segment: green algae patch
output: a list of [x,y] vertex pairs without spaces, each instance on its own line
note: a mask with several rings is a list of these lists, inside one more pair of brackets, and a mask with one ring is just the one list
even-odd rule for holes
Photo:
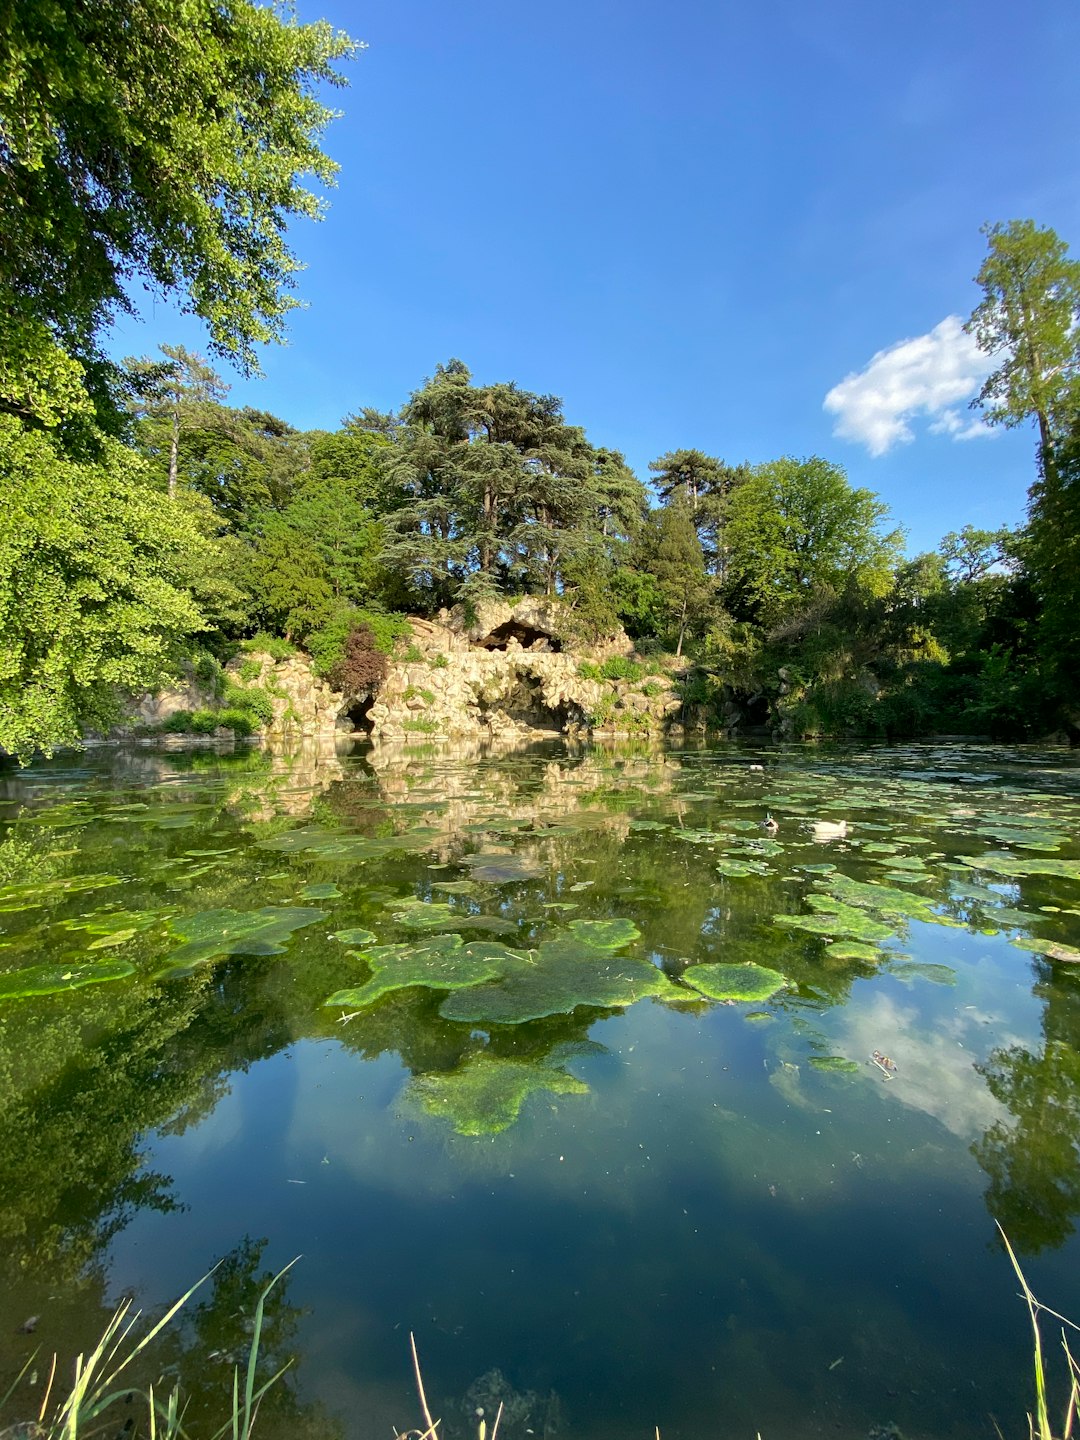
[[902,917],[957,928],[961,923],[933,910],[934,900],[893,887],[854,880],[840,873],[821,881],[822,888],[842,903],[862,909],[874,910],[886,916]]
[[340,898],[342,893],[336,884],[332,882],[305,884],[301,891],[301,898],[305,900],[320,900]]
[[808,1061],[809,1067],[819,1072],[843,1074],[851,1074],[859,1072],[861,1067],[858,1063],[847,1058],[839,1056],[811,1056]]
[[58,993],[94,984],[125,978],[136,972],[131,962],[117,959],[105,959],[71,964],[46,964],[29,967],[0,975],[0,1001]]
[[957,858],[964,864],[976,869],[1013,878],[1043,875],[1080,881],[1080,861],[1023,856],[999,853],[989,853],[978,857],[962,856]]
[[440,1014],[448,1020],[502,1024],[519,1024],[553,1015],[569,1013],[580,1007],[614,1008],[627,1006],[646,996],[663,996],[674,988],[662,972],[646,960],[616,956],[609,950],[591,946],[570,933],[544,942],[538,949],[518,952],[508,951],[513,960],[502,980],[450,995],[440,1008]]
[[787,984],[786,976],[772,969],[751,963],[737,964],[707,963],[689,967],[680,977],[686,984],[709,998],[717,1000],[760,1001],[769,999]]
[[840,940],[826,946],[824,954],[828,959],[844,961],[857,961],[861,962],[874,961],[880,958],[882,953],[877,946],[857,940]]
[[768,866],[762,862],[730,856],[725,856],[715,862],[715,868],[717,873],[727,878],[743,878],[760,875],[765,875],[769,873]]
[[417,931],[428,931],[470,929],[501,933],[515,930],[514,923],[502,917],[475,915],[463,910],[455,909],[445,902],[430,902],[416,899],[406,901],[396,900],[389,902],[393,909],[393,921],[407,929]]
[[816,913],[805,915],[778,915],[773,917],[773,923],[784,928],[801,930],[819,936],[865,942],[889,939],[895,932],[892,927],[867,915],[864,910],[830,897],[809,896]]
[[588,1093],[588,1086],[562,1069],[547,1063],[514,1060],[482,1055],[472,1059],[456,1071],[419,1077],[410,1082],[405,1095],[429,1115],[447,1119],[458,1134],[475,1137],[499,1134],[515,1123],[527,1098],[537,1092],[579,1095]]
[[341,930],[333,933],[331,938],[346,945],[358,947],[364,947],[375,943],[377,938],[374,932],[365,928],[352,928]]
[[112,887],[123,883],[123,878],[109,874],[93,874],[80,876],[65,877],[37,882],[0,886],[0,913],[14,913],[43,906],[72,894]]
[[631,920],[624,918],[617,918],[606,920],[577,919],[571,922],[569,928],[570,933],[583,944],[594,948],[607,950],[623,948],[640,938],[640,932],[637,927]]
[[1025,936],[1011,937],[1009,943],[1018,948],[1044,956],[1065,963],[1080,963],[1080,949],[1064,943]]
[[932,983],[951,987],[956,985],[956,973],[951,967],[942,964],[904,960],[895,960],[889,966],[889,974],[906,983],[910,983],[919,978]]
[[516,957],[502,945],[489,942],[463,943],[461,935],[440,935],[419,944],[382,945],[363,950],[362,957],[372,969],[371,978],[362,986],[343,989],[332,994],[323,1004],[358,1009],[369,1008],[387,994],[404,989],[421,988],[451,991],[480,984],[504,974]]
[[471,871],[474,879],[488,884],[499,885],[539,878],[545,873],[542,868],[522,855],[512,852],[483,851],[463,857],[463,862]]
[[158,974],[167,974],[228,954],[273,955],[282,953],[294,932],[326,917],[326,911],[309,907],[281,907],[269,906],[255,911],[241,912],[229,909],[210,910],[172,922],[172,928],[186,943],[167,956]]

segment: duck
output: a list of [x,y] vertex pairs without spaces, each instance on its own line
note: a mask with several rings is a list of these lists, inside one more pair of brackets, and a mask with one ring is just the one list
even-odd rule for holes
[[761,823],[761,827],[767,834],[776,834],[779,829],[778,823],[771,815],[771,813],[767,813],[765,820]]

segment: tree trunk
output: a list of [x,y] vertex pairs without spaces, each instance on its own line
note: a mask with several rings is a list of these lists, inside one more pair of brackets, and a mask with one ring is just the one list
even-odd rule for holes
[[177,485],[178,465],[178,444],[180,429],[179,403],[174,406],[172,413],[168,483],[168,494],[172,499],[175,495]]

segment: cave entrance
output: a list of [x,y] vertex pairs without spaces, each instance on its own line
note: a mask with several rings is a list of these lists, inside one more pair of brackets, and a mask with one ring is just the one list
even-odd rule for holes
[[512,619],[494,628],[481,643],[482,647],[491,650],[507,650],[510,641],[515,640],[522,648],[552,652],[561,652],[561,642],[555,637],[535,628]]
[[374,695],[367,695],[351,700],[339,714],[337,724],[338,729],[347,733],[371,735],[374,723],[369,714],[374,703]]

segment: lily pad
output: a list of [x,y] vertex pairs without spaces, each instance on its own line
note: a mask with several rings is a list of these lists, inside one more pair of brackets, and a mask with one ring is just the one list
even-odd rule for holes
[[689,986],[712,999],[721,1000],[758,1001],[767,1000],[787,984],[786,977],[772,969],[751,963],[737,964],[707,963],[689,967],[682,975],[682,980]]
[[449,1020],[516,1025],[551,1015],[568,1013],[581,1006],[609,1008],[627,1006],[644,997],[662,995],[673,988],[670,981],[653,965],[645,960],[614,956],[610,950],[586,944],[573,935],[564,935],[543,943],[537,950],[507,952],[513,959],[502,980],[450,995],[440,1008],[440,1015]]
[[352,1009],[368,1008],[389,992],[411,988],[423,988],[452,991],[496,978],[505,973],[516,957],[502,945],[489,942],[463,943],[461,935],[440,935],[414,945],[383,945],[364,950],[363,957],[371,967],[372,976],[364,985],[337,991],[323,1003],[328,1006],[343,1006]]
[[186,943],[166,957],[161,973],[172,972],[225,954],[270,955],[282,953],[293,932],[326,917],[325,911],[308,907],[280,907],[268,906],[256,911],[240,912],[229,909],[211,910],[172,922],[173,928]]
[[409,1084],[406,1095],[428,1114],[448,1119],[459,1134],[470,1136],[495,1135],[509,1128],[517,1119],[527,1096],[540,1091],[561,1094],[587,1094],[589,1086],[562,1070],[549,1064],[506,1059],[481,1054],[454,1072],[418,1077]]
[[0,1000],[22,998],[61,992],[93,984],[124,978],[134,973],[135,968],[130,962],[117,959],[106,959],[69,964],[45,964],[29,967],[0,975]]

